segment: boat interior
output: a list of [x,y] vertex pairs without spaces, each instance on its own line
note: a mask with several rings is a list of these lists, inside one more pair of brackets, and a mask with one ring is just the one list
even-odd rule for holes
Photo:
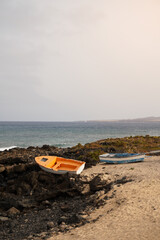
[[84,163],[82,162],[70,159],[60,158],[62,157],[46,156],[36,157],[36,162],[40,165],[46,168],[48,168],[52,169],[56,171],[60,170],[75,171]]

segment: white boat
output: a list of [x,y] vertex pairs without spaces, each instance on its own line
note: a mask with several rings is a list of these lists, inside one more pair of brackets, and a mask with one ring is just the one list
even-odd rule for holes
[[99,156],[100,162],[111,163],[111,164],[116,163],[120,164],[123,163],[131,163],[144,161],[145,155],[146,154],[134,153],[107,153],[103,154]]

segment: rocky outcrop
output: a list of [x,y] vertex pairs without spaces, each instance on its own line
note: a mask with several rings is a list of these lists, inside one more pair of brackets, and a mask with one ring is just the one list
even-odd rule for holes
[[[83,174],[79,176],[63,175],[55,175],[41,170],[29,156],[28,160],[25,154],[25,159],[22,157],[18,163],[17,158],[16,159],[15,164],[13,160],[15,156],[6,158],[6,163],[4,157],[2,160],[1,169],[2,169],[0,177],[0,228],[2,239],[18,239],[16,240],[29,239],[32,235],[31,239],[38,239],[44,235],[43,238],[47,237],[50,231],[66,231],[70,229],[84,224],[88,222],[90,213],[95,209],[105,204],[116,181],[116,178],[107,174],[93,174],[89,175]],[[8,162],[10,158],[12,162]]]

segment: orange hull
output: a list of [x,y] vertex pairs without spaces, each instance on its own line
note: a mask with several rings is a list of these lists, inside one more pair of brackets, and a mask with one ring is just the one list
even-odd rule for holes
[[66,173],[79,174],[83,171],[85,164],[85,162],[75,160],[71,159],[66,159],[61,157],[53,156],[38,156],[40,157],[36,157],[35,160],[40,167],[44,170],[48,172],[54,173],[57,174],[64,174]]

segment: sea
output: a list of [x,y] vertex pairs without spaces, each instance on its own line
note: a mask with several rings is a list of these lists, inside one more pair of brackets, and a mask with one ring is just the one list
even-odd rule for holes
[[83,145],[87,143],[93,142],[98,140],[110,138],[117,138],[133,136],[143,136],[147,135],[154,136],[160,136],[160,122],[118,122],[96,121],[82,121],[80,122],[0,122],[0,151],[4,151],[6,149],[10,149],[16,147],[26,148],[30,146],[38,146],[40,147],[46,144],[52,146],[61,147],[65,148],[74,146],[79,143]]

